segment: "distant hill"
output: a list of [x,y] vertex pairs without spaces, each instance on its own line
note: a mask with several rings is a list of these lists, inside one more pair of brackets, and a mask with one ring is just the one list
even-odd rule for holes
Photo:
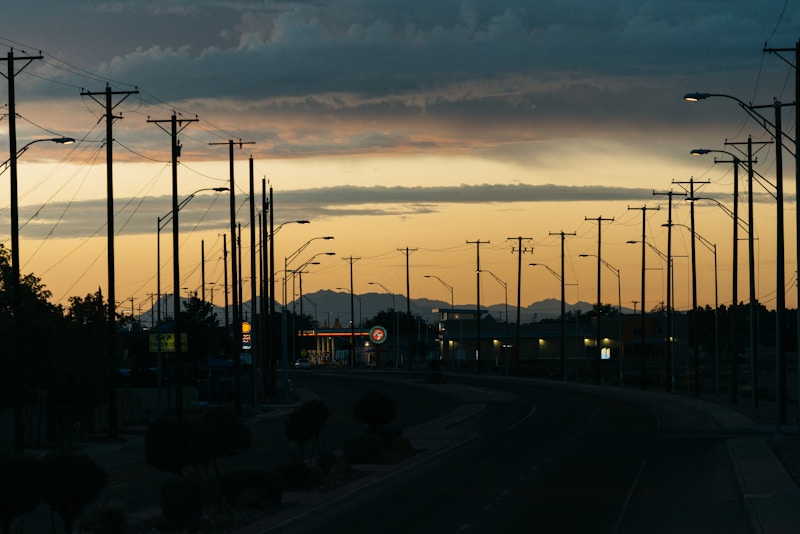
[[[321,290],[307,295],[303,294],[302,312],[312,317],[321,325],[332,325],[337,318],[341,324],[350,324],[350,295],[347,291]],[[353,296],[353,314],[357,324],[376,315],[379,311],[392,309],[393,301],[392,295],[384,293],[372,292]],[[524,324],[536,320],[559,318],[562,303],[557,299],[547,299],[521,307],[519,320]],[[412,298],[410,311],[432,322],[438,319],[438,314],[433,313],[432,309],[443,309],[450,308],[449,302],[424,298]],[[506,310],[505,303],[488,305],[481,305],[498,321],[505,320]],[[565,303],[566,312],[577,310],[584,312],[592,309],[593,303],[581,301],[577,303]],[[162,295],[161,313],[163,317],[172,315],[172,304],[171,295]],[[394,305],[398,311],[406,311],[407,307],[405,295],[394,295]],[[145,310],[137,317],[147,326],[155,317],[155,311]],[[509,301],[507,310],[511,323],[516,321],[516,304]],[[224,308],[214,303],[214,310],[219,321],[224,323],[225,317]],[[251,303],[247,301],[243,304],[242,315],[246,321],[251,317]],[[301,304],[298,298],[295,302],[287,305],[290,310],[293,306],[296,313],[301,313]],[[455,304],[456,309],[475,309],[475,304]],[[631,309],[623,307],[623,313],[632,313]],[[281,308],[278,303],[275,307],[279,312]]]

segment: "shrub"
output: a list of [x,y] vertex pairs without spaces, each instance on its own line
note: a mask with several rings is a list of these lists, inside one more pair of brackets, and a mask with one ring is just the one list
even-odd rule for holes
[[232,409],[221,408],[209,411],[203,418],[201,423],[208,435],[210,443],[210,452],[214,459],[225,456],[234,456],[250,447],[252,442],[252,431],[244,425],[241,419]]
[[276,468],[276,472],[280,475],[283,488],[290,491],[295,490],[303,490],[308,489],[322,482],[322,474],[320,470],[310,468],[305,462],[299,462],[293,461],[281,464]]
[[232,472],[221,476],[220,485],[223,496],[229,505],[234,505],[243,494],[248,494],[269,505],[280,505],[283,490],[281,476],[276,473],[270,471],[250,469]]
[[387,425],[379,428],[375,431],[374,435],[380,438],[383,448],[386,449],[390,447],[395,440],[402,438],[402,429],[391,425]]
[[2,453],[0,457],[0,528],[5,534],[10,532],[11,524],[14,519],[36,508],[40,499],[40,486],[41,480],[39,464],[35,457],[28,455],[15,455],[11,453]]
[[83,527],[93,534],[124,534],[128,526],[128,520],[126,512],[123,506],[119,503],[109,503],[100,506],[93,510],[85,522]]
[[190,466],[210,464],[214,458],[208,433],[197,421],[179,420],[173,417],[163,417],[156,420],[148,426],[145,436],[145,460],[147,464],[161,471],[172,473],[182,476],[184,469]]
[[288,415],[284,422],[285,433],[288,438],[298,444],[301,455],[300,455],[303,460],[303,445],[306,441],[313,440],[315,443],[315,452],[318,457],[320,453],[319,442],[319,437],[329,415],[329,411],[324,403],[316,399],[313,399],[301,405]]
[[331,468],[337,464],[338,460],[337,456],[333,453],[326,453],[319,456],[319,467],[322,472],[326,474],[330,472]]
[[349,463],[362,464],[378,463],[382,460],[383,452],[383,445],[382,441],[379,437],[372,435],[358,435],[345,439],[342,450],[345,458]]
[[162,517],[165,529],[186,529],[191,530],[196,529],[202,515],[204,502],[204,490],[202,486],[194,481],[183,479],[172,479],[162,483],[160,490]]
[[49,505],[62,519],[66,533],[72,534],[72,526],[76,519],[91,500],[95,498],[106,485],[107,473],[89,457],[85,455],[68,452],[48,453],[41,461],[43,478],[42,491],[42,501]]
[[377,433],[380,427],[392,421],[396,416],[396,402],[381,392],[376,390],[371,390],[362,394],[354,403],[353,409],[355,418],[359,421],[368,425],[370,432]]

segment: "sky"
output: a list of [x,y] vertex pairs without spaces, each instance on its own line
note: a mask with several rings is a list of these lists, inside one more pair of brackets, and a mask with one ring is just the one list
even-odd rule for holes
[[[647,310],[666,301],[666,261],[669,207],[672,198],[675,309],[691,308],[691,203],[682,194],[695,189],[695,221],[698,305],[731,304],[733,217],[734,166],[725,152],[694,158],[689,151],[698,147],[737,153],[750,136],[757,144],[753,201],[757,298],[770,309],[775,304],[777,249],[784,249],[786,305],[796,307],[796,192],[794,155],[783,151],[785,243],[777,241],[776,153],[769,133],[730,98],[687,103],[682,95],[695,91],[725,94],[755,106],[795,100],[794,52],[766,53],[763,48],[793,48],[800,37],[800,2],[793,0],[738,1],[526,0],[475,1],[355,0],[294,2],[174,0],[40,2],[8,2],[0,26],[5,81],[0,80],[0,102],[8,103],[8,53],[13,49],[17,145],[62,136],[75,137],[76,144],[35,143],[18,158],[21,271],[40,277],[56,303],[68,306],[70,297],[108,290],[106,125],[102,91],[113,90],[113,177],[116,298],[121,310],[148,310],[161,275],[161,293],[172,293],[172,224],[157,232],[158,222],[171,213],[172,176],[169,122],[174,114],[179,121],[178,197],[187,200],[179,212],[181,295],[201,290],[204,271],[208,299],[223,303],[223,240],[230,252],[230,193],[208,189],[230,186],[229,142],[233,140],[234,210],[241,232],[245,297],[250,297],[250,158],[256,211],[262,212],[263,185],[271,189],[275,225],[276,279],[280,293],[285,269],[303,269],[303,292],[351,287],[356,294],[389,292],[406,296],[406,274],[412,298],[454,300],[455,305],[531,303],[560,296],[562,244],[566,301],[597,300],[599,252],[601,301],[641,309],[643,271]],[[0,244],[10,247],[10,191],[7,171],[0,187]],[[740,230],[738,300],[748,299],[746,229]],[[747,224],[747,173],[739,172],[739,216]],[[782,107],[783,130],[793,141],[796,131],[794,107]],[[0,125],[0,146],[9,153],[8,105]],[[758,110],[774,120],[772,107]]]

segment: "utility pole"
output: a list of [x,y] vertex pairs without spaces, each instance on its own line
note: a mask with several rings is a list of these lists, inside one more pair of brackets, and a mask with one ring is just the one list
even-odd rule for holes
[[695,185],[700,184],[708,184],[708,181],[702,182],[697,182],[692,178],[687,182],[673,181],[674,184],[684,185],[689,183],[689,191],[686,200],[690,201],[691,241],[692,298],[692,347],[694,362],[694,378],[695,396],[700,396],[700,372],[697,329],[698,329],[697,318],[698,313],[697,300],[697,282],[696,259],[695,205]]
[[[523,240],[532,242],[532,238],[519,236],[517,237],[510,237],[506,240],[517,241],[516,250],[518,254],[517,298],[516,320],[515,341],[513,354],[517,375],[519,375],[519,363],[521,338],[520,336],[521,290],[522,254],[528,252],[533,253],[533,246],[525,247],[522,244]],[[514,252],[514,248],[512,248],[512,253]]]
[[229,340],[231,355],[233,357],[235,400],[235,411],[237,415],[241,415],[242,408],[241,403],[241,364],[240,353],[242,335],[239,305],[239,294],[237,256],[237,241],[235,192],[234,157],[234,145],[238,145],[240,149],[246,144],[254,144],[254,142],[246,142],[229,140],[223,143],[213,142],[208,145],[227,145],[229,149],[229,173],[230,205],[231,251],[231,269],[232,307],[232,325],[231,339]]
[[[646,313],[645,298],[646,276],[646,248],[647,244],[646,239],[646,212],[650,210],[660,211],[660,207],[650,208],[645,205],[639,208],[634,208],[628,207],[628,210],[642,210],[642,261],[641,284],[641,343],[640,366],[640,388],[645,389],[646,369],[646,360],[645,356],[646,348]],[[668,264],[667,269],[667,276],[669,277],[670,270]]]
[[476,244],[476,291],[477,295],[476,316],[476,350],[475,354],[476,366],[476,373],[480,373],[481,339],[481,330],[480,326],[481,322],[480,295],[480,275],[481,271],[480,262],[480,244],[489,244],[489,241],[482,241],[479,239],[475,241],[466,241],[467,244]]
[[[179,212],[177,166],[181,148],[177,135],[193,122],[197,123],[198,119],[178,119],[174,112],[170,119],[158,120],[148,118],[147,123],[153,123],[171,136],[172,191],[173,262],[173,290],[174,352],[175,374],[174,380],[176,399],[176,418],[181,419],[183,415],[183,397],[182,388],[183,384],[182,369],[183,362],[180,323],[180,277],[179,254]],[[170,123],[170,130],[166,129],[162,123]],[[110,303],[114,302],[109,298]]]
[[597,308],[596,313],[595,336],[596,351],[595,362],[596,380],[597,384],[602,384],[603,380],[601,364],[600,327],[600,313],[602,308],[601,295],[601,268],[602,264],[601,247],[602,243],[601,232],[603,222],[613,222],[615,218],[606,218],[599,216],[594,218],[585,217],[585,221],[596,221],[598,225],[597,280]]
[[349,263],[350,285],[350,304],[351,318],[350,322],[351,326],[350,353],[350,366],[355,368],[355,330],[354,307],[353,284],[353,264],[362,258],[355,258],[351,256],[347,258],[342,258]]
[[[104,92],[81,91],[81,96],[88,96],[105,108],[106,130],[107,202],[108,282],[108,308],[107,312],[108,332],[107,358],[108,400],[108,436],[112,440],[117,438],[116,391],[116,376],[117,372],[116,357],[116,321],[115,298],[115,273],[114,220],[113,174],[113,125],[114,119],[122,119],[121,115],[114,115],[113,111],[118,106],[130,95],[138,94],[138,90],[130,91],[112,91],[108,84]],[[113,100],[114,95],[121,95],[120,99],[114,104]],[[101,95],[105,96],[103,101],[97,99]]]
[[[24,321],[22,314],[19,242],[18,177],[17,170],[16,115],[15,98],[15,76],[30,64],[34,60],[44,59],[42,55],[32,56],[15,56],[12,48],[7,54],[7,74],[4,74],[8,82],[9,159],[10,179],[11,248],[12,292],[13,335],[11,356],[13,369],[17,378],[14,382],[14,433],[15,453],[19,455],[24,452],[24,394],[28,384],[23,379],[22,362],[28,359],[22,356],[22,342],[20,338],[20,334]],[[15,66],[15,60],[21,60],[27,62],[17,70]]]
[[[779,57],[794,68],[795,82],[794,86],[795,96],[794,104],[795,108],[795,124],[797,124],[797,106],[800,101],[800,75],[797,66],[797,59],[800,52],[800,40],[798,40],[793,48],[764,49],[764,52],[778,53]],[[776,404],[778,404],[778,411],[779,425],[786,422],[786,368],[785,362],[782,364],[778,363],[776,370],[777,377]],[[778,167],[783,147],[781,143],[780,120],[780,103],[776,103],[775,110],[776,119],[775,123],[776,129],[775,141],[776,151],[775,164],[778,174],[779,194],[782,202],[783,191],[782,180],[783,182],[782,171],[778,171]],[[794,153],[794,164],[796,193],[795,198],[795,204],[800,196],[800,148],[800,142],[795,134]],[[800,269],[800,213],[798,213],[795,230],[797,262]],[[800,348],[800,284],[797,284],[797,343]],[[794,52],[794,62],[780,55],[780,52]],[[780,345],[776,345],[776,360],[780,362],[785,356],[781,350],[777,350]],[[779,212],[779,235],[783,235],[783,215]],[[783,239],[778,242],[779,256],[783,254]],[[797,353],[798,370],[800,368],[800,349]],[[776,307],[776,319],[780,318],[780,309]],[[779,286],[778,295],[783,294],[783,287]],[[800,373],[797,374],[798,385],[800,385]],[[798,412],[798,420],[800,425],[800,412]],[[778,324],[779,332],[782,326]],[[782,210],[780,204],[777,209]],[[778,282],[784,282],[780,278]],[[797,409],[800,410],[800,402]]]
[[[249,205],[250,227],[250,263],[251,285],[251,364],[253,391],[252,406],[257,405],[257,363],[261,341],[256,333],[257,310],[256,306],[257,286],[258,278],[256,272],[256,250],[255,201],[254,176],[254,161],[252,155],[249,158]],[[264,362],[260,362],[262,366]]]
[[271,317],[269,313],[269,301],[271,297],[268,282],[268,244],[269,236],[267,229],[269,206],[269,200],[266,195],[266,179],[262,177],[262,214],[259,218],[261,251],[260,257],[261,267],[261,295],[260,304],[262,341],[260,347],[262,366],[262,384],[267,398],[273,394],[270,380],[273,364],[272,359],[268,357],[272,339],[271,326]]
[[671,189],[663,193],[657,191],[653,191],[653,196],[663,195],[669,197],[667,216],[667,224],[662,226],[667,226],[667,318],[667,362],[665,373],[667,377],[667,393],[675,392],[675,370],[672,337],[673,318],[672,309],[674,305],[672,301],[672,275],[673,271],[672,266],[672,199],[675,195],[686,196],[686,193],[677,193]]
[[568,236],[575,236],[576,232],[568,233],[563,231],[555,233],[551,232],[548,234],[552,236],[557,235],[561,237],[560,279],[561,291],[560,297],[561,299],[561,307],[560,311],[561,315],[560,326],[560,339],[561,381],[567,381],[566,360],[566,354],[565,315],[565,282],[564,278],[565,274],[565,238]]
[[408,247],[404,249],[397,249],[405,254],[406,266],[406,285],[407,307],[406,325],[408,358],[407,367],[410,372],[413,367],[413,356],[411,338],[411,317],[410,302],[411,304],[410,289],[409,262],[409,257],[411,253],[416,251],[416,248],[412,249]]

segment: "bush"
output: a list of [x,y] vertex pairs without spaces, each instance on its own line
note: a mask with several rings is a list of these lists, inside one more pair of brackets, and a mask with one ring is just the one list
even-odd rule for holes
[[211,454],[214,459],[225,456],[234,456],[250,447],[252,442],[252,431],[244,425],[241,419],[232,409],[221,408],[209,411],[200,422],[210,438]]
[[338,457],[333,453],[325,453],[320,456],[319,461],[319,468],[323,473],[327,474],[331,471],[332,467],[338,463]]
[[163,482],[160,489],[161,506],[163,522],[166,529],[185,529],[192,530],[197,528],[203,511],[204,499],[204,491],[203,486],[194,481],[183,479],[176,479]]
[[91,500],[95,498],[106,485],[107,473],[89,457],[85,455],[68,452],[48,453],[41,461],[43,478],[42,493],[42,501],[49,505],[63,520],[65,530],[67,534],[71,534],[73,523]]
[[372,435],[360,435],[353,436],[345,440],[342,451],[346,460],[351,463],[360,464],[365,464],[378,463],[382,460],[383,454],[383,442],[379,437]]
[[383,426],[376,430],[375,434],[381,441],[383,448],[386,449],[390,447],[394,441],[402,438],[402,429],[391,425]]
[[277,467],[276,471],[281,478],[283,488],[290,491],[295,490],[304,490],[309,489],[322,482],[322,472],[311,468],[304,462],[298,462],[295,461],[283,463]]
[[156,420],[148,426],[145,436],[145,460],[147,464],[161,471],[173,473],[183,477],[183,470],[190,466],[211,464],[214,457],[208,433],[197,421],[179,420],[173,417],[163,417]]
[[329,411],[324,403],[316,399],[313,399],[301,405],[288,415],[284,422],[285,434],[291,440],[297,443],[301,454],[301,459],[304,459],[303,450],[303,445],[306,441],[314,440],[315,444],[316,454],[320,455],[319,444],[319,436],[326,422],[329,415]]
[[40,487],[41,479],[39,465],[36,457],[28,455],[19,456],[11,453],[2,453],[0,457],[0,529],[5,533],[10,532],[11,522],[16,518],[36,508],[40,499]]
[[128,526],[128,520],[126,512],[123,506],[119,503],[110,503],[99,506],[92,511],[87,519],[84,523],[83,528],[94,534],[124,534]]
[[392,421],[396,416],[396,402],[381,392],[376,390],[364,392],[354,403],[353,409],[355,418],[359,421],[368,425],[371,433],[377,433],[380,427]]
[[224,498],[229,505],[235,505],[243,494],[249,494],[267,505],[280,505],[283,490],[281,477],[277,473],[263,470],[240,470],[223,475],[220,479],[220,487]]

